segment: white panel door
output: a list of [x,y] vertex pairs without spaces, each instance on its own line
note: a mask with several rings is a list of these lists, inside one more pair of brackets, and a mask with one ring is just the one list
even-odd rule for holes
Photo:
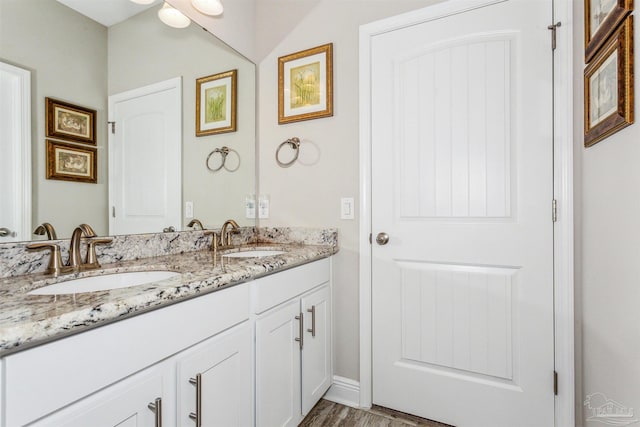
[[300,316],[300,300],[298,298],[283,304],[261,316],[255,323],[256,349],[256,427],[296,427],[301,419],[301,386],[300,345],[296,338],[300,337],[300,325],[298,317]]
[[0,61],[0,217],[0,243],[27,240],[31,240],[31,143],[30,72],[26,70],[4,63]]
[[551,215],[552,187],[552,54],[550,46],[551,1],[541,0],[509,0],[459,11],[452,1],[448,11],[418,24],[375,36],[372,41],[372,228],[374,240],[378,233],[388,233],[389,243],[372,245],[373,351],[373,403],[462,427],[552,426],[554,422],[553,369],[553,227]]
[[[195,425],[190,413],[200,417],[202,426],[246,427],[253,423],[252,398],[251,351],[251,332],[248,321],[208,340],[194,349],[178,363],[178,386],[179,392],[178,425],[183,426]],[[197,402],[197,387],[200,387],[200,407]]]
[[151,232],[161,232],[164,228],[172,226],[179,230],[181,226],[181,166],[182,122],[181,77],[108,97],[110,121],[116,124],[109,129],[109,228],[110,235]]
[[304,338],[302,356],[302,414],[306,415],[315,405],[330,387],[333,379],[332,366],[331,309],[331,290],[328,284],[317,290],[303,296],[301,301],[304,318]]

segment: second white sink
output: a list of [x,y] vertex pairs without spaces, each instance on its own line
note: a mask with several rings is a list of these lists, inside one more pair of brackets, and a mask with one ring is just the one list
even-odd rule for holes
[[180,273],[165,271],[144,271],[142,272],[126,272],[87,277],[70,280],[42,287],[29,292],[30,295],[46,295],[69,294],[110,290],[135,286],[167,279],[181,275]]
[[264,250],[255,250],[235,252],[227,254],[223,254],[224,257],[235,258],[243,258],[264,257],[277,255],[284,254],[286,251],[262,249]]

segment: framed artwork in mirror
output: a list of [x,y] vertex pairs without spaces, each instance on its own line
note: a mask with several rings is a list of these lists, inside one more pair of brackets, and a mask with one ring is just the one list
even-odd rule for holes
[[71,181],[91,183],[97,183],[97,149],[92,147],[81,146],[63,143],[50,140],[46,140],[47,146],[46,158],[47,168],[47,179]]
[[633,49],[633,16],[629,16],[612,36],[607,40],[593,60],[584,71],[584,124],[585,128],[584,143],[585,147],[591,146],[611,135],[634,122]]
[[599,49],[617,28],[618,26],[633,9],[633,0],[585,0],[585,62],[588,63],[593,59]]
[[45,98],[46,106],[46,137],[55,138],[90,144],[96,144],[96,129],[95,125],[96,115],[96,110],[76,105],[47,97]]
[[237,70],[232,70],[217,74],[199,78],[196,81],[196,137],[210,135],[236,131],[237,91]]
[[278,123],[283,124],[300,121],[333,116],[333,67],[332,63],[333,49],[333,43],[323,45],[278,58]]

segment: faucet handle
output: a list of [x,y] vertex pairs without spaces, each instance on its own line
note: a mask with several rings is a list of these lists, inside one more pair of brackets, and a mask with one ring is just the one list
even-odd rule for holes
[[87,239],[87,250],[85,262],[85,268],[100,268],[100,264],[98,263],[96,254],[95,249],[95,245],[100,244],[105,244],[110,243],[114,240],[111,238],[101,238],[95,237],[97,238],[91,238]]
[[51,251],[48,268],[47,267],[46,273],[56,275],[62,272],[66,269],[62,262],[60,249],[59,245],[54,243],[50,243],[45,241],[46,242],[42,242],[32,243],[25,246],[29,250],[37,250],[50,249]]

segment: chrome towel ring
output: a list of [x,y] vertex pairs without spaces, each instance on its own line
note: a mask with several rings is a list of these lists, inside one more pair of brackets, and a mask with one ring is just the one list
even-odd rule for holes
[[[276,151],[275,157],[277,162],[279,166],[284,167],[289,167],[297,160],[299,155],[300,141],[299,137],[293,137],[286,140],[279,145]],[[295,152],[293,159],[288,162],[283,162],[279,159],[279,155],[281,150],[285,145],[290,145]]]
[[[210,171],[215,172],[219,171],[223,168],[230,172],[235,172],[239,168],[240,164],[240,158],[239,153],[235,150],[225,146],[219,148],[215,148],[207,157],[206,162],[206,166]],[[227,167],[226,163],[228,155],[232,152],[238,157],[238,163],[235,168],[231,169]],[[220,153],[221,158],[221,162],[219,167],[215,168],[215,169],[211,167],[209,163],[212,156],[217,153]]]

